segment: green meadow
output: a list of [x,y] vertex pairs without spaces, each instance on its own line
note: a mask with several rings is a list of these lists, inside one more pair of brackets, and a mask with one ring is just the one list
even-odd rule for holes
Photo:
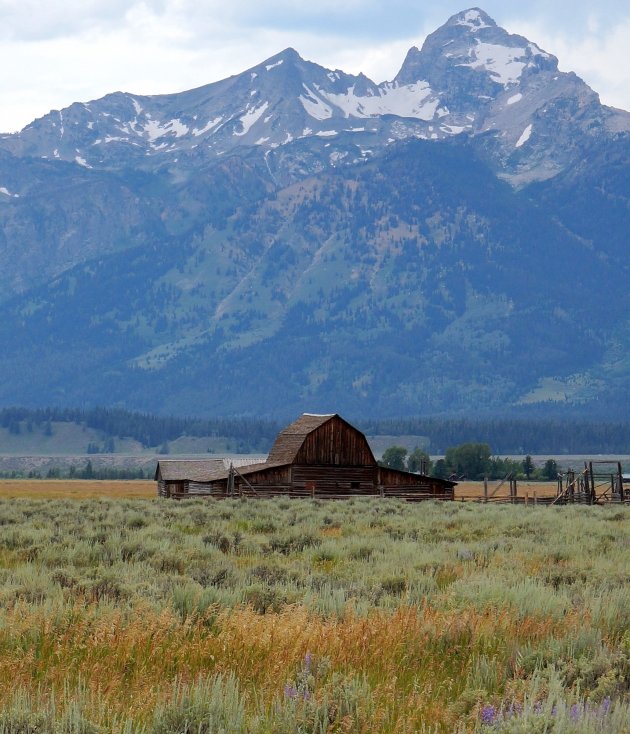
[[405,503],[375,499],[334,502],[303,500],[172,501],[109,499],[1,499],[0,508],[0,734],[220,734],[476,732],[480,733],[630,732],[630,508],[578,506],[554,508],[464,503]]

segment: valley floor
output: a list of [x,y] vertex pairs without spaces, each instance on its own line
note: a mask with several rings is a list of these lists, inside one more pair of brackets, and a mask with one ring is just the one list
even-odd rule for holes
[[[114,481],[110,480],[26,479],[0,479],[0,498],[67,499],[116,498],[152,499],[156,497],[156,483],[148,480],[126,480]],[[523,482],[518,483],[519,496],[529,495],[533,502],[534,495],[541,497],[556,496],[556,482]],[[458,483],[455,492],[455,499],[475,499],[483,497],[483,482],[465,482]],[[505,484],[496,491],[496,498],[509,498],[509,485]],[[498,486],[500,482],[489,482],[490,494]]]

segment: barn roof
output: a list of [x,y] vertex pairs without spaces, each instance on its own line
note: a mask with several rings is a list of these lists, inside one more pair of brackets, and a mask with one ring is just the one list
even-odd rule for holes
[[272,468],[277,465],[273,464],[270,466],[269,462],[262,462],[258,459],[249,459],[225,457],[221,459],[202,459],[198,460],[188,459],[176,459],[159,460],[157,465],[154,479],[158,481],[158,475],[165,481],[181,481],[208,482],[227,478],[231,464],[242,475],[264,469]]
[[336,414],[318,415],[305,413],[299,418],[280,432],[277,437],[269,454],[268,463],[281,464],[289,464],[294,461],[307,436],[312,432],[336,416]]
[[188,480],[192,481],[203,482],[211,481],[225,473],[225,465],[223,459],[205,460],[193,460],[183,459],[175,460],[169,459],[167,460],[159,460],[156,470],[155,481],[160,474],[162,480],[169,481],[184,481]]

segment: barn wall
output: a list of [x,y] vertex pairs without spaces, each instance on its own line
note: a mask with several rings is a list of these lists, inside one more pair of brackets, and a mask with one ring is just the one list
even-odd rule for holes
[[159,477],[157,485],[158,487],[158,496],[163,497],[169,497],[187,492],[186,482],[182,481],[167,481]]
[[317,495],[328,494],[375,494],[375,485],[376,471],[374,467],[320,466],[293,466],[293,472],[292,487],[296,490]]
[[352,466],[357,467],[374,466],[375,462],[367,441],[363,434],[350,426],[341,419],[335,416],[307,436],[301,448],[297,454],[295,462],[296,465]]
[[445,486],[438,480],[433,478],[384,468],[379,468],[380,480],[380,484],[386,489],[398,490],[413,489],[419,491],[425,491],[431,494],[440,496],[443,495],[448,498],[452,498],[453,494],[452,488]]

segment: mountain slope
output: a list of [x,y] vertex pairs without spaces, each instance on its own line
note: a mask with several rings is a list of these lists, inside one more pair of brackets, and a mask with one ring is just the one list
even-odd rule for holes
[[290,49],[232,78],[180,94],[147,97],[118,93],[45,116],[0,142],[0,404],[105,404],[176,413],[263,413],[281,417],[306,409],[376,415],[483,410],[552,410],[576,404],[591,412],[619,405],[616,396],[630,392],[630,361],[624,357],[630,318],[623,292],[628,279],[627,234],[630,229],[630,114],[602,106],[596,94],[575,75],[558,72],[557,59],[523,37],[510,35],[477,7],[458,14],[408,54],[395,80],[381,84],[316,65]]
[[[576,343],[570,369],[586,368],[604,353],[605,341],[597,335],[614,312],[606,290],[586,295],[575,284],[616,276],[610,287],[619,287],[626,266],[605,260],[585,241],[554,221],[553,215],[495,178],[466,145],[456,146],[417,141],[391,151],[382,159],[306,180],[231,216],[224,228],[209,227],[191,243],[178,241],[111,255],[77,269],[4,309],[0,334],[11,345],[0,360],[4,389],[0,401],[6,402],[16,385],[29,402],[125,401],[131,393],[136,407],[192,411],[247,412],[250,406],[278,415],[278,384],[283,385],[282,411],[291,412],[306,404],[359,412],[395,413],[463,409],[471,402],[494,410],[536,386],[534,376],[563,372]],[[36,349],[44,347],[48,358],[42,364],[31,358]],[[17,320],[24,326],[19,335],[12,333]]]

